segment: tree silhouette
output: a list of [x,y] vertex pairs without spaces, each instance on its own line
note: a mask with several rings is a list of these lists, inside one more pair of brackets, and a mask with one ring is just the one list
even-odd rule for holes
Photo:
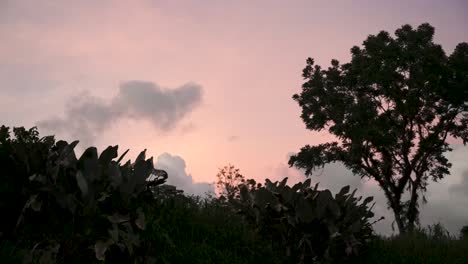
[[219,194],[229,200],[234,198],[238,198],[240,190],[239,189],[239,185],[245,182],[244,175],[240,174],[240,170],[231,164],[230,164],[221,168],[220,167],[218,174],[216,175],[217,179],[216,186],[218,188]]
[[318,131],[326,129],[336,137],[336,141],[313,146],[307,145],[289,159],[289,165],[305,170],[307,176],[311,175],[313,170],[331,162],[340,161],[357,175],[374,179],[385,193],[389,206],[393,211],[400,234],[411,231],[418,221],[420,201],[426,202],[424,194],[430,180],[437,181],[449,174],[450,163],[443,154],[451,149],[446,141],[449,136],[462,139],[465,145],[468,140],[468,43],[460,43],[450,57],[446,55],[441,46],[433,43],[434,28],[426,23],[415,29],[408,25],[403,26],[395,32],[396,38],[392,37],[385,31],[369,36],[363,43],[363,49],[356,46],[351,49],[352,61],[342,65],[336,60],[331,60],[331,66],[325,70],[314,64],[314,60],[309,57],[303,72],[304,82],[301,94],[296,94],[292,97],[302,108],[302,119],[308,129]]

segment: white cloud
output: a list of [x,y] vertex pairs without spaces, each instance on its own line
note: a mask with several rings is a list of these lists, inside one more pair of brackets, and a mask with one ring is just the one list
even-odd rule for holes
[[204,182],[194,182],[192,175],[188,174],[186,171],[186,165],[185,161],[181,157],[176,155],[174,156],[168,153],[164,153],[159,155],[155,164],[155,168],[165,170],[168,174],[167,184],[176,186],[179,189],[183,190],[187,194],[204,196],[207,193],[214,193],[214,185]]

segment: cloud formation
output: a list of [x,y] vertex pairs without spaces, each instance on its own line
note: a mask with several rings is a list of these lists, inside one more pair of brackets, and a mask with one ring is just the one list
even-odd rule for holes
[[461,178],[461,182],[457,184],[454,184],[450,186],[450,191],[451,191],[456,194],[459,194],[466,197],[468,200],[468,170],[465,170],[462,175]]
[[159,155],[155,164],[155,168],[165,170],[168,174],[167,184],[176,186],[179,189],[183,190],[186,194],[203,196],[207,193],[214,193],[214,185],[204,182],[194,182],[192,175],[186,173],[186,165],[185,161],[181,157],[176,155],[174,156],[168,153],[164,153]]
[[64,132],[68,133],[75,138],[79,139],[87,143],[91,143],[98,133],[109,127],[113,123],[123,118],[127,118],[150,121],[154,127],[163,131],[168,131],[172,129],[190,112],[199,105],[202,99],[202,89],[199,85],[192,83],[186,84],[174,89],[165,89],[154,83],[145,81],[129,81],[123,83],[120,87],[118,94],[107,102],[100,98],[93,96],[86,92],[80,94],[71,98],[66,105],[64,117],[60,118],[56,117],[38,122],[38,126],[54,132]]

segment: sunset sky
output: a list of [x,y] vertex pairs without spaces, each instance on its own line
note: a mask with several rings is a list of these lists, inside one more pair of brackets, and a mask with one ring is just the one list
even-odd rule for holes
[[[449,55],[459,42],[468,42],[468,1],[413,1],[238,1],[209,0],[189,1],[159,0],[135,1],[43,1],[0,0],[0,123],[10,126],[38,126],[41,134],[54,134],[60,139],[81,140],[79,152],[85,147],[95,144],[99,149],[118,144],[121,152],[130,147],[132,159],[145,147],[150,156],[155,156],[156,166],[168,170],[172,182],[190,193],[202,193],[213,188],[206,184],[214,181],[219,168],[230,163],[238,167],[245,176],[262,181],[266,178],[278,180],[286,176],[295,181],[304,179],[302,172],[287,166],[288,155],[298,151],[303,145],[327,142],[331,137],[324,131],[319,133],[306,130],[299,116],[301,109],[290,97],[301,90],[302,81],[301,74],[307,57],[313,57],[318,65],[328,66],[333,58],[346,63],[350,58],[350,47],[361,44],[368,35],[384,30],[392,33],[405,23],[416,27],[425,21],[435,27],[435,39]],[[422,223],[443,222],[453,233],[468,222],[468,147],[454,141],[454,152],[447,155],[453,164],[452,175],[429,188],[429,204],[423,207]],[[385,201],[379,189],[371,182],[362,182],[338,164],[326,167],[319,179],[314,176],[313,181],[320,181],[322,186],[336,190],[347,184],[358,187],[361,194],[377,196],[376,212],[387,215]],[[391,219],[378,224],[379,232],[388,233]]]

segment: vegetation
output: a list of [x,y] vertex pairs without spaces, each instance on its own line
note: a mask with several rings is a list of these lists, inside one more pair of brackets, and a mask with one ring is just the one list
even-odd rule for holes
[[290,158],[289,165],[304,169],[308,176],[313,170],[328,163],[337,161],[341,162],[357,176],[371,178],[378,182],[387,199],[389,208],[393,210],[397,226],[401,233],[411,232],[418,222],[419,210],[419,203],[427,201],[424,195],[430,180],[437,181],[449,174],[450,163],[443,154],[452,150],[447,142],[449,136],[462,139],[464,145],[468,140],[468,43],[460,43],[452,54],[447,56],[440,45],[433,43],[434,28],[428,24],[422,24],[415,30],[408,24],[395,31],[396,38],[392,38],[387,32],[383,31],[376,35],[371,35],[364,41],[362,49],[356,46],[351,49],[351,62],[340,65],[337,60],[331,60],[331,67],[324,69],[314,64],[314,60],[309,58],[303,72],[305,82],[302,87],[302,93],[292,96],[302,108],[302,119],[308,129],[319,131],[326,128],[338,140],[314,146],[308,145],[302,148],[298,154]]
[[460,238],[463,239],[468,240],[468,225],[463,227],[462,228],[460,232]]
[[[120,164],[127,152],[118,157],[117,146],[109,147],[99,155],[94,147],[88,148],[78,160],[75,156],[74,149],[78,142],[55,141],[52,136],[40,138],[37,129],[13,128],[13,138],[8,127],[2,126],[0,130],[0,163],[2,167],[1,212],[1,263],[22,259],[25,263],[76,263],[105,261],[109,263],[134,263],[233,263],[258,262],[266,256],[274,256],[270,243],[256,236],[240,216],[226,209],[226,205],[214,198],[202,200],[198,198],[185,196],[173,186],[163,185],[168,176],[165,172],[154,168],[152,159],[146,159],[144,150],[133,163],[129,161]],[[272,263],[282,258],[275,258],[268,262]]]
[[[359,203],[363,197],[354,198],[355,191],[349,194],[350,186],[345,186],[334,198],[329,190],[318,190],[318,183],[314,188],[310,188],[311,179],[296,184],[291,187],[286,185],[287,177],[280,182],[273,183],[267,179],[264,187],[256,187],[251,188],[247,185],[240,185],[240,199],[234,202],[234,206],[240,207],[240,212],[252,223],[261,234],[281,243],[285,256],[296,263],[328,263],[334,261],[342,261],[351,255],[358,255],[359,247],[372,237],[372,228],[369,219],[374,216],[368,205],[372,200],[371,196]],[[255,186],[255,182],[249,181]]]
[[216,186],[219,192],[219,195],[226,199],[231,200],[235,198],[239,198],[239,185],[245,182],[245,177],[241,174],[239,169],[230,164],[221,168],[216,176],[217,179]]
[[[2,126],[0,130],[0,163],[2,167],[1,211],[0,256],[2,263],[99,263],[272,263],[373,263],[378,259],[381,263],[436,263],[444,258],[460,264],[467,255],[468,240],[457,240],[447,235],[441,226],[393,238],[381,238],[373,234],[369,220],[373,215],[369,204],[373,198],[354,197],[347,186],[334,196],[327,190],[319,190],[317,185],[310,187],[310,179],[292,186],[286,185],[287,179],[274,183],[268,180],[263,185],[242,176],[236,184],[239,194],[230,199],[211,197],[204,198],[187,196],[173,186],[163,184],[169,175],[152,167],[152,159],[146,159],[144,150],[134,162],[121,163],[125,154],[117,156],[117,147],[109,147],[98,156],[96,148],[88,148],[78,160],[72,150],[78,142],[55,141],[52,136],[40,138],[36,129],[14,128],[12,134],[9,128]],[[234,182],[224,182],[227,187]]]
[[426,228],[418,228],[411,233],[407,233],[403,235],[387,238],[378,237],[369,243],[360,258],[355,260],[353,263],[380,263],[384,264],[397,263],[407,264],[414,263],[435,264],[442,263],[461,264],[465,263],[468,258],[468,241],[459,240],[450,236],[446,230],[439,224],[435,224]]

